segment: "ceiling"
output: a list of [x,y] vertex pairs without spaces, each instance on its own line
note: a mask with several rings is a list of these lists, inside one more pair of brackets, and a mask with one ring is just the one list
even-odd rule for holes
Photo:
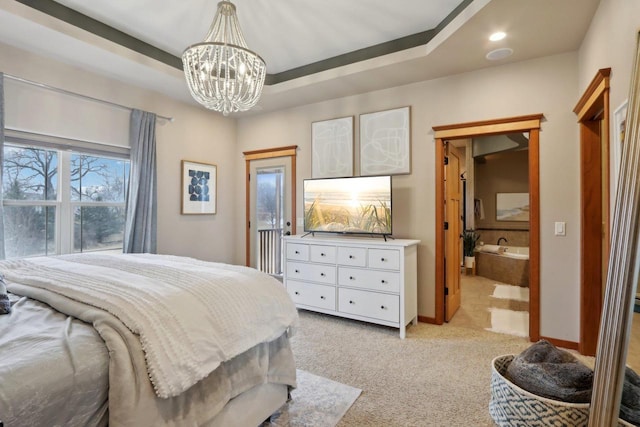
[[[242,116],[382,89],[503,64],[577,50],[596,10],[600,0],[405,0],[392,2],[380,0],[360,0],[356,3],[342,0],[234,0],[242,30],[249,47],[265,59],[269,76],[259,104],[252,111],[234,114]],[[215,13],[216,1],[196,0],[27,0],[0,0],[0,42],[60,60],[124,82],[160,92],[173,98],[192,103],[180,66],[180,57],[186,46],[203,41]],[[513,49],[513,55],[497,61],[488,61],[485,56],[489,51],[505,47]],[[495,31],[506,31],[508,36],[500,42],[490,42],[487,37]]]

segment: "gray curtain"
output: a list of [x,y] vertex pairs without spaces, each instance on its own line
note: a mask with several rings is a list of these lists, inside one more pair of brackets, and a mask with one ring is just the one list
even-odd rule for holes
[[4,131],[5,127],[4,116],[4,74],[0,71],[0,259],[6,259],[5,249],[4,216],[3,199],[3,181],[4,139]]
[[155,130],[156,118],[155,114],[133,109],[131,114],[130,121],[130,162],[131,160],[129,183],[127,194],[125,228],[123,252],[128,253],[156,253],[157,239],[157,210],[156,145]]

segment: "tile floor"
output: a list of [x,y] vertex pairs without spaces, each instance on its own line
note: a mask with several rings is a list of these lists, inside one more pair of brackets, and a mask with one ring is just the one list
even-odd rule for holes
[[[490,330],[524,336],[520,333],[514,332],[514,324],[519,331],[528,330],[528,294],[525,302],[523,296],[517,293],[517,287],[500,283],[483,277],[461,274],[461,288],[462,294],[461,307],[449,323],[453,325]],[[627,364],[637,372],[640,372],[640,313],[634,313],[627,357]],[[526,324],[522,321],[526,313]],[[500,325],[507,326],[503,331]],[[499,324],[492,324],[492,314],[494,323]],[[506,313],[507,309],[512,313]]]

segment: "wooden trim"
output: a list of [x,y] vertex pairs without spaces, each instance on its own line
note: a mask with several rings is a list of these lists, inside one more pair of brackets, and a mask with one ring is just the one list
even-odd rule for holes
[[567,349],[574,350],[578,350],[578,348],[579,344],[575,342],[557,339],[553,338],[545,337],[540,337],[540,339],[543,339],[548,341],[558,347],[561,347]]
[[530,203],[530,228],[529,232],[530,244],[529,242],[530,260],[536,260],[529,263],[529,279],[530,283],[529,288],[530,293],[529,304],[529,337],[530,341],[535,342],[539,340],[540,336],[540,254],[540,168],[539,160],[540,156],[539,144],[540,129],[531,129],[529,137],[529,181]]
[[[610,87],[609,79],[611,71],[611,68],[605,68],[599,70],[582,96],[572,111],[578,116],[578,121],[589,120],[593,119],[593,108],[597,103],[598,98]],[[591,117],[587,117],[589,111]]]
[[279,157],[292,156],[296,156],[297,145],[292,145],[294,146],[278,147],[280,148],[262,149],[242,152],[246,160],[254,160]]
[[442,324],[444,320],[444,262],[444,181],[444,142],[448,139],[470,138],[487,135],[515,132],[530,132],[529,149],[530,232],[530,270],[529,274],[530,288],[530,309],[529,336],[531,341],[538,341],[540,334],[540,215],[539,139],[541,122],[545,117],[541,114],[531,115],[480,122],[433,127],[435,134],[435,171],[436,175],[435,184],[436,227],[435,234],[435,297],[436,301],[435,314],[435,324]]
[[245,159],[246,168],[245,177],[245,208],[246,212],[245,219],[245,227],[246,231],[245,236],[245,262],[246,266],[250,266],[250,261],[251,257],[250,250],[250,226],[249,228],[250,220],[250,160]]
[[445,285],[445,242],[444,225],[445,211],[444,206],[445,194],[444,171],[444,157],[445,152],[444,148],[445,140],[438,138],[435,141],[435,148],[436,152],[435,157],[436,164],[435,171],[436,175],[435,180],[436,185],[435,194],[435,205],[436,207],[435,218],[435,299],[436,303],[435,308],[435,323],[441,326],[444,322],[444,311],[445,297],[444,293]]
[[435,318],[431,317],[422,316],[418,316],[418,321],[423,323],[434,324],[438,324]]
[[581,209],[580,240],[581,259],[580,268],[580,336],[579,349],[580,353],[591,356],[596,354],[603,302],[602,284],[609,259],[602,254],[609,253],[610,182],[608,166],[603,172],[603,160],[609,162],[609,108],[610,67],[599,70],[573,110],[577,114],[580,128],[580,204]]
[[581,190],[580,206],[581,218],[580,236],[581,248],[581,275],[580,286],[581,290],[580,331],[580,353],[592,356],[596,354],[599,327],[602,308],[602,242],[603,238],[602,229],[602,186],[600,132],[600,121],[585,121],[580,123],[580,156],[581,170],[580,174]]
[[292,226],[291,224],[292,233],[296,234],[296,183],[297,179],[296,170],[296,165],[297,145],[248,151],[243,152],[245,159],[246,166],[245,185],[245,216],[246,220],[245,225],[245,264],[250,267],[251,257],[251,249],[250,247],[251,235],[249,226],[250,222],[250,163],[253,160],[258,160],[270,158],[284,157],[291,156],[291,218]]
[[476,136],[498,134],[525,131],[540,128],[540,123],[544,117],[541,113],[535,115],[531,115],[484,121],[449,125],[437,126],[433,127],[435,138],[444,139],[458,139]]

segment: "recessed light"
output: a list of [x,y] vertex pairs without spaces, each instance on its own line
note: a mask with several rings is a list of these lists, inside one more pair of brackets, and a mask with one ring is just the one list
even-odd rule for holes
[[496,32],[492,34],[491,34],[489,38],[490,41],[498,41],[503,39],[506,37],[506,33],[504,32]]
[[513,54],[513,50],[510,48],[500,48],[487,53],[486,58],[486,59],[491,60],[500,60],[510,56]]

